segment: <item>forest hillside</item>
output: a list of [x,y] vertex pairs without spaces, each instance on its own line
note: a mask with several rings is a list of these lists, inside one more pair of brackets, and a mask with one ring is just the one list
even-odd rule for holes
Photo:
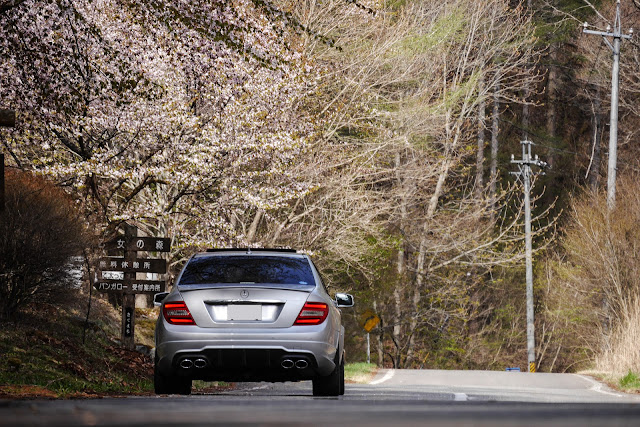
[[[373,363],[400,368],[527,369],[525,286],[525,236],[523,182],[515,176],[524,141],[532,141],[532,153],[548,164],[532,181],[533,281],[537,370],[567,372],[590,368],[613,372],[640,371],[640,354],[632,350],[640,338],[640,208],[639,151],[640,47],[635,36],[621,41],[616,204],[606,204],[612,60],[611,49],[600,36],[582,33],[584,21],[595,32],[615,28],[616,0],[206,0],[57,0],[0,1],[0,108],[16,110],[16,127],[0,129],[8,184],[19,172],[40,175],[65,192],[64,203],[77,211],[72,216],[89,231],[77,253],[89,261],[100,256],[99,243],[112,239],[125,222],[136,226],[143,235],[171,237],[170,270],[174,276],[194,251],[212,247],[291,247],[313,254],[331,291],[354,293],[358,307],[346,313],[349,359],[365,360],[364,320],[374,314],[380,321],[370,332]],[[621,0],[621,29],[640,28],[640,1]],[[0,263],[0,296],[7,301],[15,290],[14,265]],[[1,312],[7,320],[36,300],[37,289]],[[5,253],[22,250],[17,245],[5,245]],[[2,211],[3,222],[8,225],[10,209]]]

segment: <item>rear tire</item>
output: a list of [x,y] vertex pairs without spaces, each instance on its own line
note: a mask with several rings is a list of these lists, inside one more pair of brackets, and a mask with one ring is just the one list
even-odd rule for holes
[[327,376],[318,377],[312,380],[313,386],[313,396],[338,396],[344,394],[344,360],[337,363],[331,374]]
[[174,376],[167,376],[160,373],[157,367],[157,362],[154,365],[154,392],[157,394],[170,394],[191,395],[192,380],[189,378]]
[[344,366],[345,363],[344,359],[344,355],[341,362],[340,375],[341,375],[340,384],[340,395],[344,395],[345,393]]

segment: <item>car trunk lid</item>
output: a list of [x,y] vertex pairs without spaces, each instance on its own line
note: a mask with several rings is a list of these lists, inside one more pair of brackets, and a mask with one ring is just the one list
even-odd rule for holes
[[314,286],[308,286],[263,285],[239,284],[235,286],[225,284],[224,286],[194,287],[180,286],[179,290],[197,325],[201,327],[222,328],[284,328],[292,326]]

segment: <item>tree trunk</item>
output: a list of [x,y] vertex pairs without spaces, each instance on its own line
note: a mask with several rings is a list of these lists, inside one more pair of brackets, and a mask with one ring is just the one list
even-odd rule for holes
[[251,225],[247,233],[247,237],[246,238],[248,243],[253,243],[257,230],[260,220],[261,220],[264,213],[264,210],[260,209],[258,209],[255,215]]
[[[558,77],[556,62],[557,62],[558,50],[557,46],[551,46],[550,61],[548,76],[547,87],[546,120],[546,132],[553,145],[556,135],[557,116],[556,99],[556,94],[558,83],[557,81]],[[547,160],[550,168],[553,168],[554,164],[554,153],[551,149],[547,154]]]
[[[480,198],[483,191],[483,185],[484,187],[483,178],[484,157],[485,141],[485,112],[486,104],[483,97],[478,106],[478,126],[477,145],[476,168],[476,172],[475,189],[476,197]],[[484,86],[484,81],[482,78],[479,83],[479,93],[482,98],[482,94]]]
[[[404,187],[404,183],[400,171],[402,161],[401,158],[401,154],[396,152],[395,163],[396,184],[400,191],[400,218],[399,225],[402,230],[405,224],[407,214],[407,195]],[[405,271],[404,260],[404,242],[402,242],[398,251],[397,266],[397,271],[400,282]]]
[[439,199],[442,194],[447,177],[453,162],[450,157],[458,143],[461,131],[458,127],[454,134],[447,132],[449,140],[449,145],[448,149],[449,153],[445,154],[446,158],[442,161],[440,171],[434,192],[429,202],[423,227],[421,240],[418,252],[416,270],[417,272],[413,290],[414,289],[412,301],[412,317],[410,323],[409,340],[407,343],[407,362],[409,357],[413,354],[415,342],[413,334],[418,324],[419,303],[421,298],[421,289],[426,272],[424,270],[424,262],[426,258],[427,242],[427,234],[429,227],[430,220],[434,217]]
[[589,171],[589,186],[594,190],[598,189],[601,163],[601,142],[603,127],[601,104],[601,87],[597,85],[597,90],[594,102],[593,111],[593,130],[594,134],[593,139],[592,157],[591,164]]
[[421,290],[424,280],[424,264],[426,253],[426,249],[427,243],[425,235],[426,235],[426,230],[421,240],[418,254],[416,280],[414,288],[412,303],[413,311],[411,317],[409,328],[409,340],[406,361],[408,366],[414,357],[415,350],[414,349],[416,342],[415,343],[416,332],[419,322],[419,315],[421,295]]
[[493,219],[496,199],[497,168],[498,143],[499,127],[499,108],[500,108],[498,95],[500,88],[499,82],[496,82],[494,92],[492,119],[490,166],[490,204],[491,216]]
[[380,322],[379,326],[380,332],[377,337],[378,341],[377,345],[378,361],[378,367],[384,367],[384,338],[383,319],[380,315],[378,311],[378,307],[377,300],[374,299],[373,304],[373,308],[375,313],[377,313],[380,318]]
[[16,121],[16,114],[14,110],[2,109],[0,109],[0,127],[11,127],[11,128],[15,127]]
[[523,99],[524,101],[522,109],[522,123],[521,121],[522,128],[521,139],[524,141],[528,140],[529,136],[530,118],[530,110],[528,100],[530,93],[529,82],[525,82],[525,87],[523,91]]
[[442,193],[447,176],[448,178],[448,173],[451,166],[452,161],[448,158],[442,161],[440,173],[437,180],[435,189],[428,206],[426,217],[428,219],[432,218],[436,211],[438,202]]
[[[400,342],[402,338],[402,315],[403,311],[402,290],[404,287],[405,259],[404,240],[400,245],[398,252],[397,263],[397,274],[398,280],[393,293],[394,297],[393,340],[396,347],[396,365],[400,362]],[[400,229],[404,226],[407,213],[407,206],[406,208],[407,198],[406,191],[404,191],[404,183],[400,173],[400,169],[402,161],[399,151],[395,156],[396,177],[397,185],[401,192],[400,211]]]
[[400,289],[400,286],[395,286],[393,294],[394,296],[394,308],[395,308],[393,320],[393,342],[395,347],[395,351],[394,368],[401,368],[400,363],[400,353],[401,349],[400,342],[402,338],[402,330],[401,326],[402,318],[402,301]]
[[289,215],[284,220],[280,222],[278,226],[270,240],[270,246],[274,247],[279,239],[282,232],[291,222],[294,219],[296,211],[302,199],[298,198]]

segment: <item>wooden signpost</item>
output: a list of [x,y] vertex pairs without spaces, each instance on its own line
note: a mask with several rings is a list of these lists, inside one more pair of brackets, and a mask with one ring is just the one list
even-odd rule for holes
[[139,258],[138,251],[153,252],[170,252],[170,239],[166,238],[142,237],[137,237],[137,228],[126,224],[124,235],[113,240],[105,243],[104,248],[108,251],[122,251],[122,256],[114,257],[103,257],[98,260],[98,275],[93,286],[100,292],[123,294],[122,327],[122,342],[124,347],[131,350],[135,349],[134,331],[135,327],[135,294],[153,294],[165,291],[166,284],[164,280],[137,279],[137,274],[146,273],[166,274],[167,264],[165,259]]

